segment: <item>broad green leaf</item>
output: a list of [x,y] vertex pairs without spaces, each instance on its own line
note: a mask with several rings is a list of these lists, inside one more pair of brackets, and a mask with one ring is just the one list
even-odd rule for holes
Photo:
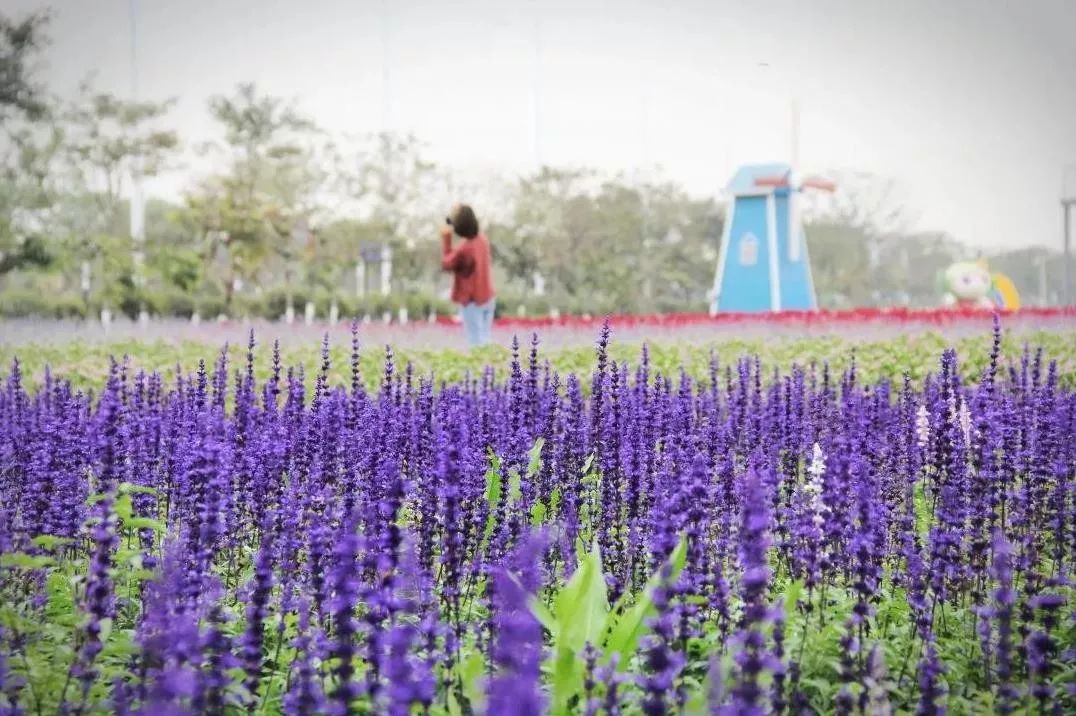
[[[618,670],[624,669],[634,654],[640,640],[647,630],[646,620],[655,613],[653,598],[654,591],[661,582],[661,567],[652,575],[637,602],[622,612],[615,610],[611,612],[608,627],[604,632],[609,634],[605,644],[606,658],[614,653],[619,654],[620,658]],[[671,568],[669,579],[673,580],[678,577],[686,562],[687,548],[686,537],[682,535],[676,547],[670,555],[668,562]]]
[[463,711],[459,703],[454,690],[449,690],[447,697],[447,709],[450,716],[463,716]]
[[581,650],[588,641],[597,645],[602,627],[609,610],[606,585],[598,546],[595,544],[590,552],[584,554],[575,572],[557,596],[555,610],[556,616],[567,644],[574,649]]
[[569,701],[582,687],[583,673],[583,662],[579,655],[587,643],[599,645],[609,610],[606,585],[598,546],[596,542],[590,551],[581,556],[576,571],[557,595],[555,601],[555,622],[552,673],[553,706],[555,711],[560,712],[567,708]]
[[529,601],[529,605],[534,616],[546,630],[550,632],[553,637],[556,638],[557,630],[559,625],[552,613],[540,599],[532,596]]
[[462,661],[460,665],[460,676],[465,697],[470,703],[472,709],[478,712],[482,712],[485,701],[484,681],[485,669],[485,662],[482,652],[476,649],[471,649],[469,654]]

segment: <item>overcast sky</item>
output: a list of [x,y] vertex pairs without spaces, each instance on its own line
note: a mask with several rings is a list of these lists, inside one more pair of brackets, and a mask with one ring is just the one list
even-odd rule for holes
[[[290,98],[330,131],[365,132],[387,128],[412,131],[428,143],[431,157],[463,172],[528,172],[540,162],[627,171],[655,164],[694,193],[716,195],[738,164],[788,159],[791,100],[800,104],[799,165],[803,171],[861,171],[892,179],[915,228],[943,230],[983,250],[1030,244],[1060,246],[1060,197],[1064,165],[1076,164],[1076,0],[807,0],[727,1],[461,0],[454,2],[334,0],[136,0],[138,90],[143,98],[178,98],[171,120],[185,138],[193,142],[214,136],[205,98],[247,80]],[[51,4],[55,13],[45,78],[59,94],[71,95],[79,81],[94,70],[100,89],[131,92],[130,0],[2,0],[3,8],[20,12]],[[171,176],[151,187],[158,193],[175,193],[185,178]]]

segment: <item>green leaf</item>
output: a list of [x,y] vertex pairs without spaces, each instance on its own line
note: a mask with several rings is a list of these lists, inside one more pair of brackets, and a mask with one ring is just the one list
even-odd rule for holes
[[484,554],[496,527],[496,508],[501,498],[502,484],[502,478],[500,472],[500,462],[496,455],[491,454],[491,467],[486,473],[485,478],[486,484],[485,497],[488,507],[488,513],[480,550]]
[[52,557],[36,555],[31,555],[20,552],[0,555],[0,567],[10,567],[20,569],[42,569],[52,565],[56,562]]
[[[624,611],[617,609],[610,613],[610,623],[606,631],[609,635],[605,643],[606,658],[615,653],[620,655],[618,670],[625,668],[636,651],[639,642],[646,631],[646,619],[655,613],[653,598],[654,590],[661,584],[662,568],[660,567],[648,580],[642,595],[636,603]],[[670,567],[669,580],[674,580],[678,577],[686,562],[687,550],[687,537],[682,534],[677,546],[670,555],[668,561]]]
[[540,500],[536,500],[532,506],[530,514],[532,527],[537,527],[544,524],[548,514],[548,510],[544,502]]
[[151,518],[139,517],[133,517],[125,521],[125,525],[130,528],[135,530],[148,529],[158,533],[162,533],[166,530],[166,526],[163,522]]
[[454,690],[449,690],[447,697],[447,705],[449,716],[463,716],[463,711],[459,703]]
[[508,505],[515,505],[520,499],[522,495],[522,479],[518,471],[514,469],[509,472]]
[[63,544],[69,543],[71,539],[54,535],[43,534],[33,538],[31,541],[34,545],[47,550]]
[[114,509],[120,520],[126,523],[131,519],[133,512],[133,504],[130,494],[121,494],[116,498],[114,505]]
[[485,664],[482,652],[476,649],[472,649],[467,657],[463,659],[460,665],[460,674],[464,695],[470,703],[472,710],[481,713],[485,700],[484,682]]
[[529,603],[532,613],[542,626],[555,638],[558,630],[559,625],[552,613],[540,599],[532,596]]
[[491,466],[487,471],[485,477],[486,486],[485,493],[485,499],[492,510],[499,502],[501,496],[502,482],[499,460],[497,460],[495,466]]
[[550,630],[554,635],[554,646],[552,654],[552,678],[551,682],[554,711],[563,712],[572,698],[583,686],[583,662],[579,655],[587,643],[599,645],[603,630],[608,619],[609,608],[606,585],[598,546],[595,542],[591,550],[581,556],[578,567],[566,584],[558,593],[555,600],[555,629]]
[[596,542],[590,552],[586,553],[576,572],[557,596],[556,607],[556,616],[562,627],[567,627],[565,633],[569,645],[579,651],[588,642],[597,645],[609,613],[609,601],[605,578],[605,573],[601,567],[601,552]]
[[157,495],[158,491],[156,488],[124,482],[120,484],[118,489],[121,494],[142,494]]
[[539,437],[529,451],[529,456],[528,467],[526,473],[528,478],[533,478],[538,472],[541,466],[541,456],[545,441],[543,437]]
[[99,632],[99,640],[103,643],[107,641],[112,631],[113,621],[111,617],[104,617],[98,621],[100,631]]
[[785,589],[783,603],[786,621],[794,613],[804,588],[804,581],[800,579],[789,583]]

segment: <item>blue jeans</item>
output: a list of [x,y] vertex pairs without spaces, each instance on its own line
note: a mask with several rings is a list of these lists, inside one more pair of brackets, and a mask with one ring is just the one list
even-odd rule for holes
[[484,304],[476,304],[472,302],[461,306],[460,313],[469,345],[474,347],[490,343],[495,305],[495,298]]

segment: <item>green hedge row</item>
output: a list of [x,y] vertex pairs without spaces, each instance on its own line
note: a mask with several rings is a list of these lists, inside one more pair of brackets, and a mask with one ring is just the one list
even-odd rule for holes
[[[195,311],[203,318],[211,319],[223,314],[238,318],[245,317],[275,320],[285,315],[287,302],[285,289],[273,288],[258,295],[242,294],[235,296],[229,311],[224,295],[211,291],[185,292],[165,289],[146,292],[140,295],[133,291],[125,292],[120,299],[105,300],[100,294],[92,294],[87,302],[78,293],[58,292],[21,287],[0,290],[0,318],[97,318],[105,304],[115,314],[136,318],[142,305],[151,315],[189,318]],[[293,293],[293,306],[297,316],[303,315],[307,301],[314,302],[317,317],[326,317],[335,298],[341,316],[369,316],[377,318],[387,311],[396,316],[401,308],[406,308],[411,319],[435,315],[453,315],[457,310],[451,302],[424,293],[369,295],[361,299],[352,295],[295,289]],[[600,315],[616,311],[615,307],[588,305],[582,300],[558,300],[547,297],[524,296],[507,291],[497,295],[497,316],[546,316],[556,311],[563,315]],[[677,311],[702,310],[699,306],[670,306],[666,310]]]
[[[188,318],[196,312],[204,318],[213,318],[222,314],[238,317],[277,319],[285,314],[287,302],[286,292],[282,289],[272,289],[257,296],[246,294],[236,296],[229,311],[224,296],[211,293],[168,291],[147,292],[140,296],[134,293],[125,294],[120,300],[105,301],[100,295],[91,295],[87,302],[81,295],[20,288],[0,291],[0,318],[96,318],[106,305],[115,314],[135,318],[142,306],[152,315]],[[387,311],[396,316],[401,308],[406,308],[412,318],[424,317],[430,314],[447,315],[455,311],[451,303],[430,295],[416,294],[382,296],[370,295],[360,299],[354,296],[296,291],[291,295],[296,316],[302,316],[307,302],[312,300],[318,317],[326,317],[335,298],[341,316],[370,315],[377,318]]]

